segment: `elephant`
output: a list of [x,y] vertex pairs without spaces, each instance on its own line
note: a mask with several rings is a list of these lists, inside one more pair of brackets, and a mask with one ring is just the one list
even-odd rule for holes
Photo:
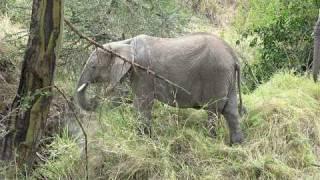
[[313,63],[313,78],[315,82],[317,82],[320,66],[320,16],[319,16],[315,26],[314,33],[313,31],[314,37],[314,46]]
[[173,82],[188,91],[187,92],[178,87],[171,84],[162,79],[151,74],[150,71],[138,68],[130,63],[124,61],[112,53],[107,52],[102,49],[95,49],[90,55],[79,79],[77,87],[77,97],[80,107],[88,111],[94,110],[98,104],[96,98],[86,99],[86,90],[89,84],[104,82],[108,84],[107,91],[111,90],[125,77],[129,77],[132,90],[134,96],[133,105],[141,116],[140,120],[143,125],[138,129],[141,134],[151,135],[151,113],[154,100],[173,106],[181,108],[193,108],[197,109],[201,108],[207,111],[208,115],[208,126],[210,135],[215,135],[214,126],[216,117],[223,115],[227,122],[230,133],[230,144],[239,144],[243,142],[244,138],[239,121],[237,87],[239,91],[240,107],[241,110],[242,104],[240,85],[240,67],[239,62],[233,50],[226,42],[215,35],[210,33],[192,33],[181,37],[173,38],[162,38],[145,35],[139,35],[132,38],[121,41],[108,43],[102,46],[120,55],[130,61],[147,68]]

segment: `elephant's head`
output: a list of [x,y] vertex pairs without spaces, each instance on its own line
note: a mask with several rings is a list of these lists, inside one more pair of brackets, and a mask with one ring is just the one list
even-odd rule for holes
[[320,67],[320,13],[317,22],[315,26],[314,33],[314,48],[313,65],[313,78],[315,82],[317,81]]
[[[88,111],[92,111],[96,108],[98,104],[95,99],[86,99],[86,90],[89,85],[93,83],[101,83],[103,82],[108,83],[107,90],[111,91],[118,82],[122,79],[129,70],[131,66],[131,64],[125,62],[121,59],[113,54],[107,52],[101,49],[97,49],[92,52],[83,70],[77,85],[77,97],[79,105],[84,109]],[[131,45],[131,39],[123,41],[110,43],[103,46],[109,49],[118,54],[119,54],[129,60],[133,59],[133,49]]]

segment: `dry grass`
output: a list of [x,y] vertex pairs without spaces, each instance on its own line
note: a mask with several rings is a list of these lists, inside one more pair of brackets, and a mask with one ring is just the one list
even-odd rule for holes
[[[214,141],[209,137],[204,126],[206,119],[206,113],[194,110],[181,110],[158,103],[155,105],[153,130],[155,135],[152,139],[137,136],[135,131],[137,124],[136,116],[131,105],[123,105],[113,110],[103,107],[100,113],[95,114],[97,121],[90,121],[91,125],[87,129],[90,135],[90,178],[113,179],[306,179],[320,178],[320,171],[314,164],[320,164],[319,156],[320,140],[320,124],[319,120],[320,110],[320,86],[305,77],[297,77],[289,73],[279,73],[271,81],[263,85],[251,94],[245,96],[245,100],[248,110],[248,115],[242,118],[241,124],[246,136],[245,144],[231,147],[227,145],[228,133],[223,120],[221,119],[217,128],[218,136]],[[72,177],[79,177],[82,160],[77,156],[70,156],[70,151],[75,152],[76,146],[66,151],[60,146],[70,146],[70,143],[60,143],[53,145],[49,151],[59,151],[60,155],[54,159],[50,159],[36,172],[46,177],[46,168],[55,169],[51,166],[59,165],[59,172],[49,173],[52,179]],[[64,166],[69,167],[63,171]]]
[[7,35],[15,33],[21,31],[21,26],[17,24],[14,24],[11,22],[9,17],[0,14],[0,139],[4,133],[4,121],[8,118],[8,114],[4,113],[12,101],[16,93],[16,87],[17,81],[16,72],[15,68],[16,68],[12,62],[14,58],[11,56],[17,48],[12,44],[8,43],[6,40]]
[[20,25],[16,25],[11,22],[9,17],[4,15],[0,15],[0,25],[1,23],[0,30],[0,39],[3,39],[4,38],[6,34],[12,33],[19,32],[21,28]]

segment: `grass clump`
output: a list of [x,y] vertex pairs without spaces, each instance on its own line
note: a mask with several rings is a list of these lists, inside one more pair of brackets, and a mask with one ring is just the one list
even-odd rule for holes
[[[224,120],[219,119],[217,128],[218,136],[214,140],[209,137],[205,128],[205,124],[207,117],[205,112],[188,109],[176,109],[160,103],[155,104],[153,114],[153,127],[154,137],[150,138],[138,136],[136,130],[138,123],[136,114],[132,106],[124,104],[114,109],[103,107],[97,117],[96,125],[89,127],[90,134],[89,157],[90,177],[96,179],[227,179],[313,179],[320,176],[320,171],[314,164],[319,164],[320,126],[319,118],[320,112],[320,86],[303,76],[296,76],[291,73],[278,73],[267,83],[259,87],[251,94],[246,95],[244,99],[249,113],[242,118],[241,125],[247,138],[244,144],[231,147],[227,145],[228,133]],[[64,167],[63,163],[68,165],[69,173],[76,173],[82,163],[69,163],[64,158],[70,158],[72,152],[77,154],[77,146],[72,146],[70,150],[61,149],[61,154],[40,168],[42,172],[52,173],[47,169],[52,169],[52,166]],[[72,140],[64,142],[61,138],[56,144],[73,144]]]
[[71,179],[75,178],[76,179],[83,178],[85,169],[83,165],[83,160],[81,160],[81,151],[75,139],[73,139],[69,136],[67,132],[64,132],[61,137],[55,137],[54,141],[47,147],[45,151],[37,155],[42,162],[42,164],[38,167],[36,169],[33,173],[32,177],[29,179]]

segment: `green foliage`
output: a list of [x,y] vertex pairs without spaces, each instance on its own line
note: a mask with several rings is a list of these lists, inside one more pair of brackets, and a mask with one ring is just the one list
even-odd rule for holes
[[118,1],[114,0],[100,1],[91,1],[88,5],[87,1],[69,0],[71,1],[66,1],[66,15],[70,17],[71,21],[75,23],[81,23],[81,30],[87,34],[95,36],[96,39],[105,42],[109,40],[122,39],[123,37],[128,38],[140,34],[145,34],[161,36],[171,36],[182,28],[183,23],[187,23],[188,16],[184,12],[182,7],[179,7],[176,1],[171,1],[167,0],[163,1],[135,0],[131,1],[123,0]]
[[1,0],[0,5],[0,14],[2,14],[10,17],[13,22],[18,23],[18,22],[25,25],[28,25],[30,21],[32,6],[32,0]]
[[[294,69],[295,73],[302,73],[310,68],[312,59],[312,50],[313,40],[311,35],[317,18],[318,12],[317,4],[312,0],[301,0],[295,1],[275,0],[269,1],[251,0],[247,3],[250,8],[250,12],[242,12],[243,15],[247,15],[247,24],[246,28],[241,27],[242,31],[242,40],[251,37],[250,47],[258,46],[261,57],[244,67],[244,74],[247,80],[249,89],[253,89],[257,87],[254,81],[258,81],[260,83],[267,81],[276,72],[282,69]],[[242,10],[248,10],[244,6]],[[243,19],[237,23],[243,23]],[[253,71],[255,78],[251,75]]]

